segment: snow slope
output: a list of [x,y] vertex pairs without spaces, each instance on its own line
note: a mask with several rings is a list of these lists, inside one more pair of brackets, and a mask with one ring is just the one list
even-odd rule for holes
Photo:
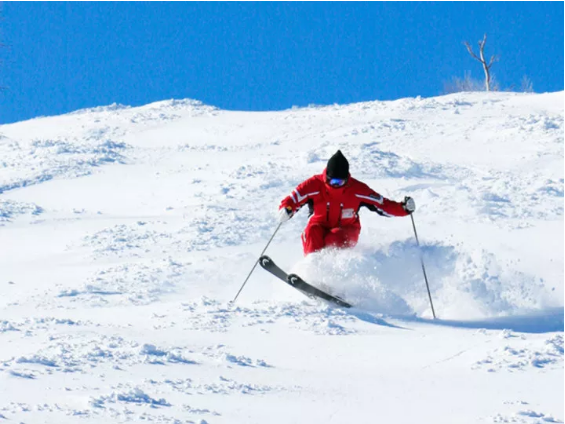
[[[0,126],[0,422],[51,423],[151,422],[156,423],[534,423],[563,422],[563,169],[563,92],[546,94],[479,93],[266,112],[229,112],[191,101],[166,101],[135,108],[116,105]],[[415,217],[438,319],[433,321],[409,218],[383,218],[364,209],[361,213],[363,229],[359,245],[350,251],[324,252],[303,258],[299,235],[307,220],[304,210],[282,227],[267,252],[280,266],[345,297],[358,307],[345,311],[312,301],[257,268],[235,304],[230,303],[276,226],[278,202],[305,178],[322,171],[327,160],[339,148],[349,158],[352,174],[389,198],[415,197],[418,208]]]

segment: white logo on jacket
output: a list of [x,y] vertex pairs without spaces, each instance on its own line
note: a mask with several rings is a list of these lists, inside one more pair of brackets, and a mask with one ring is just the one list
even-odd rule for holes
[[354,209],[343,209],[342,212],[342,219],[348,219],[355,218],[356,214]]

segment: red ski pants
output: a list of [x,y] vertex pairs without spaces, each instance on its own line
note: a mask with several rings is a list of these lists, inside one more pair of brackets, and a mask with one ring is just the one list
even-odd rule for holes
[[360,228],[351,226],[345,227],[328,228],[318,224],[311,224],[309,223],[304,231],[302,235],[302,239],[304,254],[305,256],[309,254],[327,247],[346,248],[355,246],[358,241],[360,230]]

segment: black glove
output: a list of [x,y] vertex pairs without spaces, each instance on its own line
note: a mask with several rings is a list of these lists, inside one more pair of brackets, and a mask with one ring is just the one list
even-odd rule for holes
[[405,211],[410,214],[414,212],[416,208],[415,202],[414,199],[408,196],[407,195],[402,203],[402,205]]

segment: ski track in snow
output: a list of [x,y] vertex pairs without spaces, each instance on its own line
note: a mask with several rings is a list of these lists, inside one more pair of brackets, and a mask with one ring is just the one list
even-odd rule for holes
[[[193,100],[169,100],[136,108],[114,105],[0,126],[0,421],[33,423],[116,422],[189,423],[333,422],[456,423],[563,423],[563,92],[539,95],[464,93],[429,99],[417,98],[259,113],[222,111]],[[415,197],[418,209],[415,216],[422,247],[416,245],[407,219],[387,219],[361,210],[363,229],[359,245],[348,251],[327,251],[302,258],[299,235],[307,220],[305,210],[283,226],[267,252],[284,269],[357,305],[348,311],[312,301],[257,268],[235,305],[230,302],[274,230],[277,205],[299,182],[323,170],[328,158],[339,148],[347,155],[353,175],[389,198]],[[420,253],[424,259],[438,320],[433,322],[420,267]]]

